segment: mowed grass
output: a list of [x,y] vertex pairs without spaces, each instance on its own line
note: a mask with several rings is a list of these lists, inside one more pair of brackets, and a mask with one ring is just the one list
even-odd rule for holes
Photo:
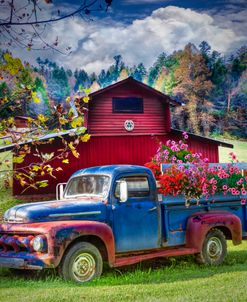
[[219,154],[220,162],[229,162],[230,158],[228,153],[232,152],[237,155],[237,159],[242,162],[247,162],[247,141],[241,141],[233,140],[235,141],[227,140],[226,142],[234,145],[234,148],[232,149],[227,148],[223,147],[219,147]]
[[[247,243],[245,240],[240,246],[233,246],[231,242],[228,242],[228,255],[223,265],[217,267],[201,266],[196,264],[194,260],[194,256],[173,257],[144,262],[137,265],[115,269],[105,268],[104,272],[101,278],[90,283],[82,285],[78,285],[71,282],[66,282],[57,276],[55,271],[51,270],[38,273],[30,273],[26,271],[19,273],[13,272],[7,269],[0,269],[0,302],[5,301],[12,302],[60,302],[67,301],[71,302],[92,301],[108,302],[123,301],[170,301],[247,301],[247,294],[246,290],[247,280]],[[6,209],[21,202],[11,197],[11,190],[2,190],[0,193],[0,220],[3,213]],[[234,142],[235,149],[233,151],[238,154],[239,160],[247,161],[247,142]],[[221,148],[220,153],[221,162],[229,161],[227,154],[232,151],[231,149]]]
[[72,302],[85,301],[108,301],[208,301],[246,301],[247,267],[247,242],[244,242],[241,246],[234,247],[228,242],[229,250],[228,255],[224,264],[218,267],[200,266],[194,263],[194,256],[172,258],[151,261],[137,265],[118,269],[106,269],[101,278],[90,283],[82,285],[78,285],[71,282],[66,282],[61,279],[53,272],[30,274],[26,272],[17,275],[15,273],[5,269],[0,270],[0,301],[19,302],[57,302],[68,301]]

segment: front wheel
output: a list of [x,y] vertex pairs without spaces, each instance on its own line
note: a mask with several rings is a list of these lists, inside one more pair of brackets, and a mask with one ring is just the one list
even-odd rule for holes
[[71,280],[80,283],[88,282],[101,275],[102,271],[103,263],[101,255],[99,251],[95,246],[90,243],[86,242],[79,242],[72,246],[65,255],[60,265],[59,270],[62,276],[66,280]]
[[225,237],[223,233],[218,229],[213,229],[209,231],[204,240],[201,252],[197,255],[197,260],[200,264],[213,265],[217,265],[221,264],[224,260],[226,256],[227,252],[227,245]]

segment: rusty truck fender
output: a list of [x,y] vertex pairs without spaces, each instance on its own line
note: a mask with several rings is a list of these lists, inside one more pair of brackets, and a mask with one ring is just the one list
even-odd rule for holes
[[214,228],[218,228],[225,234],[227,239],[232,239],[234,245],[240,244],[242,239],[242,229],[241,222],[240,218],[235,215],[228,212],[222,211],[217,212],[208,213],[198,213],[194,214],[188,219],[186,231],[186,246],[191,248],[195,248],[199,251],[201,251],[203,244],[205,238],[210,229]]
[[71,245],[79,240],[83,240],[83,236],[85,241],[90,240],[103,244],[106,251],[106,256],[110,266],[112,266],[115,261],[115,245],[114,236],[111,228],[106,223],[94,221],[77,221],[74,220],[70,221],[56,221],[36,223],[20,224],[5,224],[1,225],[0,230],[10,233],[22,233],[38,235],[39,234],[44,234],[47,239],[48,250],[46,254],[39,253],[37,256],[43,261],[46,267],[57,267],[59,264],[64,254]]
[[78,239],[83,241],[83,236],[85,239],[85,241],[90,240],[89,236],[100,239],[104,245],[107,253],[107,257],[110,267],[115,261],[115,245],[113,233],[111,228],[106,224],[101,222],[91,221],[85,221],[75,224],[75,221],[68,221],[68,224],[63,226],[62,228],[58,228],[51,230],[54,234],[54,254],[57,258],[56,265],[57,266],[61,260],[64,253],[71,244]]

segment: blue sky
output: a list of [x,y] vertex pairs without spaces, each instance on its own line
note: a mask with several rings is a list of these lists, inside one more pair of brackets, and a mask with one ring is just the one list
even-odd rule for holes
[[[191,42],[198,46],[204,39],[216,50],[227,56],[234,52],[239,47],[247,44],[247,0],[216,0],[212,1],[198,0],[185,1],[181,0],[166,0],[162,1],[152,0],[113,0],[113,4],[107,13],[95,14],[92,22],[78,17],[57,23],[56,26],[52,26],[45,32],[44,36],[47,41],[52,41],[58,36],[60,49],[64,49],[69,45],[73,51],[68,57],[52,51],[33,51],[29,52],[15,48],[11,49],[15,54],[34,63],[37,56],[50,59],[70,69],[83,68],[89,72],[99,72],[103,68],[108,68],[113,62],[113,55],[121,54],[126,64],[133,65],[142,62],[149,68],[161,52],[171,53],[176,50],[183,48],[187,43]],[[48,17],[59,7],[61,11],[65,10],[69,12],[78,5],[80,1],[53,0],[53,4],[46,6],[45,13]]]

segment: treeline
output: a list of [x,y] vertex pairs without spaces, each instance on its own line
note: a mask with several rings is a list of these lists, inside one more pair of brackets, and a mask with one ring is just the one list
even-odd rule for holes
[[[48,60],[37,59],[38,66],[33,69],[34,75],[41,75],[36,80],[38,94],[43,93],[43,108],[36,106],[36,110],[42,110],[48,113],[52,111],[52,107],[64,102],[69,95],[75,95],[79,87],[90,88],[94,91],[130,76],[141,81],[185,104],[172,110],[172,122],[174,127],[198,134],[207,135],[217,135],[247,137],[247,47],[242,47],[229,57],[225,57],[218,52],[213,50],[207,42],[202,42],[198,48],[191,44],[186,45],[183,49],[170,54],[161,53],[151,68],[147,69],[142,62],[134,66],[127,66],[120,55],[114,56],[114,63],[107,70],[103,70],[98,74],[88,74],[84,69],[67,70]],[[1,85],[0,87],[0,98],[1,96]],[[49,98],[45,93],[46,89]]]

